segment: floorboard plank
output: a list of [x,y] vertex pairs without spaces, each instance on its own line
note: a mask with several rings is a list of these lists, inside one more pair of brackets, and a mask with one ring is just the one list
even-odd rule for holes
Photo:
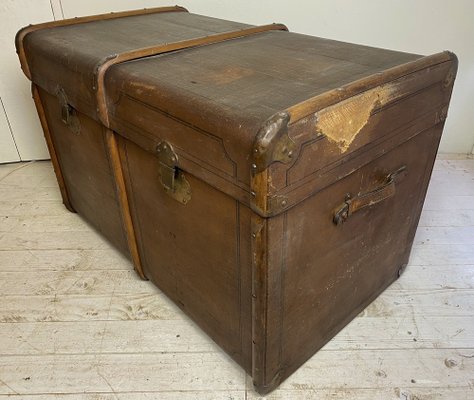
[[[204,352],[221,351],[212,341],[187,318],[175,319],[101,321],[48,322],[0,323],[0,355],[83,354],[116,353],[192,352]],[[474,324],[474,316],[443,317],[414,314],[392,317],[380,316],[361,316],[355,319],[324,347],[322,351],[345,350],[422,349],[448,349],[465,348],[471,346],[474,340],[474,329],[470,329]],[[370,336],[368,332],[378,332]]]
[[[0,250],[0,271],[5,272],[25,272],[29,274],[38,273],[45,271],[96,271],[105,270],[109,271],[114,270],[134,270],[130,261],[120,253],[111,248],[96,250],[64,250],[60,249],[52,250]],[[30,275],[32,283],[35,281],[34,275]]]
[[423,243],[425,244],[414,245],[411,252],[410,257],[409,264],[418,265],[430,265],[434,266],[445,265],[469,265],[473,263],[474,257],[474,246],[458,244],[446,244],[442,245]]
[[182,390],[178,391],[141,392],[101,392],[52,394],[22,395],[0,395],[0,400],[5,399],[40,400],[246,400],[246,394],[244,390],[237,391],[231,390],[220,391],[214,390],[187,391]]
[[[385,390],[389,388],[410,390],[444,388],[457,388],[473,394],[474,350],[468,349],[444,350],[416,349],[409,352],[401,350],[382,350],[375,353],[371,351],[355,351],[319,352],[307,362],[287,380],[281,386],[279,392],[294,391],[333,390],[337,388],[346,389],[378,389]],[[248,398],[254,398],[253,394]]]
[[[126,269],[120,270],[104,268],[100,269],[89,268],[49,271],[35,270],[35,280],[31,279],[32,270],[0,271],[0,296],[75,295],[105,296],[117,293],[124,295],[153,294],[157,293],[157,287],[149,282],[141,280],[128,264],[124,262]],[[474,264],[472,265],[434,265],[425,266],[409,265],[405,274],[386,290],[401,290],[464,289],[474,289]],[[108,262],[107,266],[115,266]]]
[[70,271],[37,271],[35,274],[35,281],[31,281],[31,271],[11,272],[0,272],[0,296],[7,296],[66,295],[86,295],[90,296],[95,295],[103,296],[118,293],[122,295],[154,294],[158,292],[157,288],[151,282],[142,280],[134,270],[92,270]]
[[419,223],[419,227],[460,227],[467,226],[471,227],[474,226],[474,210],[424,210],[421,216]]
[[3,356],[0,360],[1,377],[0,384],[0,394],[69,393],[93,392],[138,391],[158,392],[174,390],[178,387],[182,390],[228,391],[244,389],[244,372],[221,351],[211,353],[165,353],[143,354],[60,355],[26,356]]
[[106,321],[110,320],[118,321],[156,319],[182,319],[183,315],[162,293],[142,295],[125,295],[117,294],[97,296],[90,295],[72,295],[18,296],[5,296],[2,300],[2,306],[0,310],[0,323],[14,323],[54,321],[64,322],[75,321]]

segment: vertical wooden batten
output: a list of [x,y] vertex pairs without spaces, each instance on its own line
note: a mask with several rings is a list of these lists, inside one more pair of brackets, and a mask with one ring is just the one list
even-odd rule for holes
[[147,280],[142,267],[134,228],[130,212],[130,209],[120,157],[117,139],[114,132],[110,129],[106,129],[105,134],[108,154],[117,194],[117,198],[119,202],[119,206],[120,210],[130,253],[135,270],[142,279]]
[[284,254],[285,238],[286,213],[270,218],[264,218],[254,213],[252,217],[252,298],[253,302],[252,315],[252,375],[255,388],[261,394],[269,393],[279,385],[286,374],[282,362],[282,322],[283,318],[282,309],[282,289],[286,259]]
[[32,84],[32,94],[34,101],[38,114],[43,131],[46,143],[50,154],[53,167],[58,183],[62,197],[63,203],[68,210],[75,213],[76,212],[73,207],[70,200],[67,189],[63,174],[61,168],[58,157],[47,121],[44,109],[39,93],[37,86],[34,84]]

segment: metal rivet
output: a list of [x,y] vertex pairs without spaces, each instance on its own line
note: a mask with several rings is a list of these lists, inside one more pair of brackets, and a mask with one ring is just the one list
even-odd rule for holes
[[252,238],[256,238],[256,235],[257,234],[253,233],[251,234]]
[[293,151],[289,151],[288,153],[288,157],[291,158],[292,158],[293,154]]
[[287,205],[287,200],[282,200],[281,202],[281,206],[284,207]]
[[258,147],[257,149],[256,147],[254,150],[254,153],[258,153],[259,151]]
[[252,197],[255,197],[256,196],[256,192],[252,191],[250,192],[252,193],[250,193]]
[[254,171],[255,170],[257,169],[257,165],[256,164],[252,164],[251,167]]

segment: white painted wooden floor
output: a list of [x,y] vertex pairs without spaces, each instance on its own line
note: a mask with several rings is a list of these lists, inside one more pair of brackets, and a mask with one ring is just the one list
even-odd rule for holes
[[[197,328],[150,283],[140,281],[132,270],[132,266],[96,234],[76,215],[70,213],[62,206],[51,165],[47,162],[0,165],[0,398],[42,399],[162,399],[166,400],[217,399],[255,399],[250,378]],[[410,263],[404,275],[324,348],[268,398],[279,399],[461,400],[474,399],[474,160],[454,157],[437,161]]]

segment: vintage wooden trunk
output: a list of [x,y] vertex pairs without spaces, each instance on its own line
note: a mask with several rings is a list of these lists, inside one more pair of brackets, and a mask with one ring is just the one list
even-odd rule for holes
[[33,94],[66,208],[79,213],[132,260],[140,277],[152,280],[251,375],[260,394],[272,390],[317,351],[398,277],[407,263],[446,115],[457,67],[456,57],[449,51],[426,57],[338,42],[289,32],[283,25],[252,26],[191,14],[179,6],[64,20],[27,27],[18,32],[16,43],[23,71],[33,81]]

